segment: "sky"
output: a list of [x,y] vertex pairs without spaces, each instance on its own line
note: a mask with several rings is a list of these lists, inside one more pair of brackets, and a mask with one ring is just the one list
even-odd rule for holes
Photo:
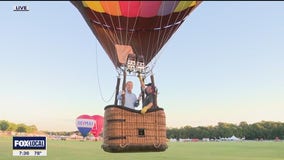
[[[198,126],[216,125],[220,122],[232,123],[237,125],[243,120],[250,124],[261,121],[279,121],[284,122],[284,32],[284,2],[254,1],[249,2],[229,1],[205,1],[192,12],[178,30],[160,51],[153,73],[158,90],[158,105],[165,110],[167,127]],[[28,125],[36,125],[39,130],[60,131],[76,131],[75,120],[81,114],[96,115],[103,115],[105,106],[113,104],[117,73],[113,65],[82,17],[78,10],[69,1],[22,1],[12,1],[6,2],[0,1],[0,120],[6,120],[16,123],[24,123]],[[139,95],[139,82],[137,77],[127,77],[134,82],[134,92]],[[14,12],[14,6],[28,6],[30,11],[26,12]]]

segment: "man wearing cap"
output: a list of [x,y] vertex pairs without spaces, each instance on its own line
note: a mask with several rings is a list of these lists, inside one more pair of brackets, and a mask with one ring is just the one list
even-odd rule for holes
[[146,96],[143,102],[142,103],[143,106],[142,107],[141,113],[144,114],[151,108],[154,107],[154,102],[155,86],[151,83],[149,83],[145,85],[143,82],[141,75],[138,75],[142,90],[145,91],[146,95]]

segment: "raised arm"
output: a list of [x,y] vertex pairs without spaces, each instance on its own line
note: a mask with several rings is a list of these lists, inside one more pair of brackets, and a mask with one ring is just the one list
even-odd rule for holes
[[140,82],[141,88],[141,89],[145,90],[145,85],[143,81],[143,79],[140,73],[138,76]]

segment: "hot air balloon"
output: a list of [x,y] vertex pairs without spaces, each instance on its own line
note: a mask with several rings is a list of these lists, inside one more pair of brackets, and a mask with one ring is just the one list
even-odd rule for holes
[[91,116],[95,122],[93,127],[91,131],[90,132],[94,135],[92,136],[97,137],[102,133],[103,129],[104,121],[104,117],[99,115],[95,115]]
[[[103,48],[117,70],[119,75],[117,79],[116,92],[117,96],[120,84],[120,76],[123,75],[122,89],[125,90],[126,77],[130,75],[142,75],[144,79],[150,76],[152,84],[155,86],[154,79],[152,72],[157,56],[159,52],[181,25],[189,14],[198,6],[200,5],[201,1],[70,1],[79,11]],[[108,152],[129,152],[152,151],[165,151],[168,147],[166,143],[166,126],[164,109],[159,107],[155,110],[147,111],[145,115],[141,115],[138,111],[125,108],[123,100],[121,106],[117,105],[117,100],[115,98],[114,105],[109,105],[105,107],[104,124],[104,143],[101,148]],[[155,94],[154,101],[154,106],[157,106],[157,97]]]
[[95,121],[91,116],[87,115],[83,114],[85,115],[81,115],[76,118],[76,125],[79,131],[84,138],[85,138],[92,129],[95,123]]

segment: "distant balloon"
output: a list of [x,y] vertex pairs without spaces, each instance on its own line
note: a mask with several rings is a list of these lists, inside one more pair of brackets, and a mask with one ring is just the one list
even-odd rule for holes
[[92,129],[95,124],[95,121],[93,117],[88,115],[79,115],[81,116],[77,117],[76,121],[76,125],[79,131],[82,135],[84,137],[86,137],[88,134]]
[[95,136],[93,137],[97,137],[102,133],[104,124],[104,117],[99,115],[94,115],[92,116],[91,116],[95,122],[93,127],[91,131],[91,133]]

